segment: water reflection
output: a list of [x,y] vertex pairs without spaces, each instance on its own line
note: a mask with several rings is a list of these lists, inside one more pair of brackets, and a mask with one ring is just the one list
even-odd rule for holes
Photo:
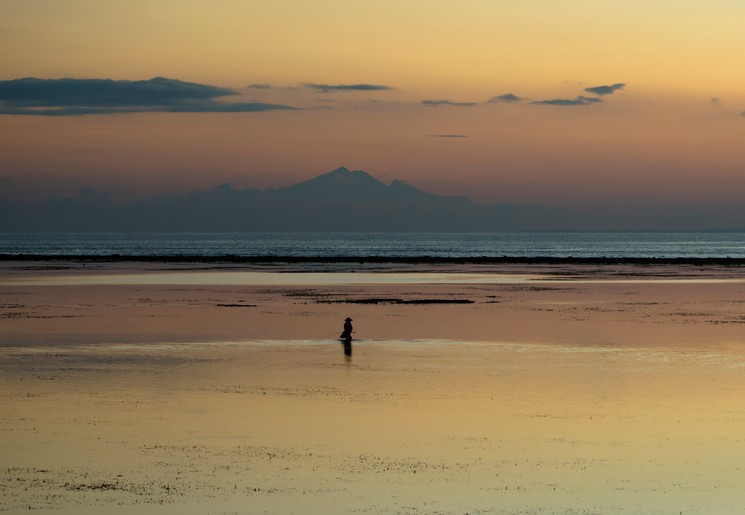
[[[391,273],[369,272],[261,272],[189,271],[185,272],[115,273],[49,275],[4,277],[0,278],[0,286],[81,286],[85,285],[174,286],[194,285],[205,286],[299,286],[318,285],[331,286],[335,285],[432,284],[569,284],[569,278],[548,274],[500,273],[480,272],[469,273],[451,272],[411,272]],[[621,278],[613,276],[605,278],[572,278],[570,284],[745,284],[745,278],[737,277],[702,276],[698,277],[649,277]]]
[[340,336],[340,340],[342,341],[344,348],[344,354],[347,360],[347,361],[351,360],[352,350],[352,344],[351,346],[353,328],[352,321],[352,317],[347,317],[344,322],[343,331]]
[[351,361],[352,351],[351,337],[350,337],[341,341],[344,350],[344,354],[347,362]]
[[[368,340],[357,350],[364,358],[353,366],[339,365],[338,348],[326,341],[275,341],[154,345],[101,345],[37,348],[0,348],[0,449],[4,507],[14,513],[45,509],[76,514],[81,506],[95,506],[96,512],[139,513],[148,505],[165,508],[157,514],[245,512],[287,513],[392,512],[449,513],[494,511],[495,499],[517,513],[619,512],[633,493],[662,513],[706,512],[716,505],[745,506],[745,478],[739,458],[745,454],[745,442],[742,438],[745,354],[741,345],[709,345],[704,349],[657,346],[621,347],[482,342]],[[340,340],[347,365],[351,362],[352,338]]]
[[459,273],[417,273],[405,272],[393,274],[370,272],[285,272],[281,273],[244,271],[235,272],[213,271],[176,272],[75,274],[59,276],[55,275],[0,278],[0,285],[48,286],[63,285],[264,285],[268,286],[289,285],[395,284],[518,284],[547,278],[546,276],[533,274]]

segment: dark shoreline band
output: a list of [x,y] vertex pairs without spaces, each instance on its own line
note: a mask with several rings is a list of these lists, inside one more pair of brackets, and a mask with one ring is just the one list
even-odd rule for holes
[[532,257],[510,256],[447,257],[429,256],[249,256],[226,255],[218,256],[183,255],[169,255],[153,256],[112,254],[108,255],[30,254],[0,254],[0,262],[19,261],[57,261],[83,263],[116,263],[121,262],[166,263],[235,264],[334,264],[338,263],[361,264],[524,264],[551,265],[668,265],[721,266],[740,267],[745,266],[745,258],[677,257],[646,258],[642,257],[568,257],[536,256]]

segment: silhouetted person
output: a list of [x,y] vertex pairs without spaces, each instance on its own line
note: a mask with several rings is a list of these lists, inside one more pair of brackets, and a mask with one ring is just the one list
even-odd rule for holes
[[352,319],[348,317],[344,322],[343,331],[340,336],[340,339],[352,341],[352,337],[353,327],[351,323]]
[[340,340],[341,339],[344,346],[344,353],[347,358],[351,358],[352,352],[352,344],[351,346],[353,327],[351,323],[352,319],[348,317],[344,322],[343,331],[340,336]]

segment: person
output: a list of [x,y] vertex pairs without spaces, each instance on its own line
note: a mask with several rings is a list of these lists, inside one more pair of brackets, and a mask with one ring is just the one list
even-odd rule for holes
[[341,333],[340,338],[346,340],[350,340],[351,342],[352,337],[353,327],[351,323],[352,319],[348,317],[345,320],[343,328],[343,332]]

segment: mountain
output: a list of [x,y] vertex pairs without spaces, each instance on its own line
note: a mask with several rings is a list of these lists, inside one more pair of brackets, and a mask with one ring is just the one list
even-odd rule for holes
[[309,180],[292,185],[278,190],[281,194],[293,197],[317,198],[322,199],[347,198],[362,201],[377,199],[384,199],[389,187],[361,170],[350,171],[345,167],[341,167],[332,171]]
[[442,232],[497,231],[529,229],[546,224],[554,214],[541,209],[507,205],[491,206],[477,205],[464,197],[442,196],[422,191],[402,181],[385,184],[363,171],[342,167],[309,180],[278,189],[236,189],[227,183],[209,190],[179,195],[158,195],[120,204],[112,203],[106,195],[98,195],[85,188],[77,198],[52,198],[40,203],[21,203],[0,199],[0,232],[68,231],[91,232],[306,232]]

